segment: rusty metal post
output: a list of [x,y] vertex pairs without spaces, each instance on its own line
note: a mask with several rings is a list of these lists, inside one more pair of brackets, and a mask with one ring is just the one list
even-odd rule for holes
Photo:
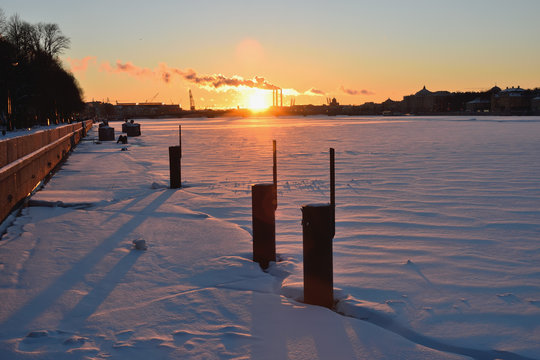
[[179,125],[179,146],[173,146],[169,147],[169,154],[170,176],[170,188],[181,188],[181,167],[182,149],[181,126]]
[[303,246],[304,278],[304,302],[310,304],[333,308],[334,304],[333,293],[333,257],[332,244],[335,233],[335,152],[333,148],[330,148],[330,204],[314,204],[302,206]]
[[332,220],[334,231],[335,233],[335,152],[334,148],[330,148],[329,150],[330,158],[330,204],[332,207]]
[[275,231],[275,211],[277,206],[276,201],[276,188],[274,184],[256,184],[252,186],[252,214],[253,236],[253,261],[258,262],[263,269],[268,268],[269,262],[276,260]]
[[181,188],[181,146],[170,146],[169,149],[169,154],[170,176],[170,188]]
[[304,303],[333,308],[334,304],[333,295],[333,274],[332,241],[334,236],[333,211],[333,206],[330,204],[311,204],[302,207],[303,245],[304,291]]
[[275,190],[275,197],[276,195],[275,203],[276,209],[277,207],[277,147],[276,140],[273,140],[273,182],[276,189]]

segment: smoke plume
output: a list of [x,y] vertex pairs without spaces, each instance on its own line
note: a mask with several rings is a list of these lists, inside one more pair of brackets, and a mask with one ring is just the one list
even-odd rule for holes
[[[175,78],[192,83],[201,88],[212,91],[224,91],[233,90],[241,88],[247,88],[269,90],[274,90],[281,89],[284,95],[289,96],[297,96],[301,95],[312,96],[325,96],[325,92],[315,88],[311,88],[304,92],[300,92],[292,88],[282,88],[267,81],[264,77],[256,76],[252,79],[246,79],[240,76],[227,76],[220,74],[205,75],[197,73],[194,69],[189,68],[185,69],[171,67],[164,63],[159,63],[157,67],[153,69],[145,67],[140,67],[130,62],[123,62],[119,60],[112,65],[108,62],[102,62],[99,67],[99,71],[118,74],[123,73],[138,79],[151,79],[168,83],[172,82]],[[89,56],[82,59],[67,59],[73,72],[81,71],[85,71],[90,64],[96,64],[96,57]]]
[[114,66],[106,62],[102,63],[100,70],[112,73],[126,73],[137,78],[156,78],[168,83],[172,80],[173,76],[177,76],[184,80],[195,84],[200,87],[212,90],[220,90],[225,91],[234,88],[244,87],[249,88],[255,88],[267,90],[279,89],[279,87],[268,82],[265,78],[256,76],[254,79],[245,79],[239,76],[228,77],[221,74],[203,75],[198,74],[194,69],[183,69],[170,67],[164,63],[160,63],[156,69],[142,68],[135,65],[130,62],[123,63],[118,60]]
[[90,64],[95,64],[96,62],[96,57],[94,56],[87,56],[87,57],[80,59],[74,59],[67,57],[66,61],[69,65],[70,68],[73,73],[81,72],[85,72]]

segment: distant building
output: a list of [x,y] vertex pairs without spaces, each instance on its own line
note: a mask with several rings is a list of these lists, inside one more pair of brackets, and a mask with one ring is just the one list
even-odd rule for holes
[[382,103],[381,104],[381,113],[384,115],[393,115],[400,114],[402,110],[401,109],[401,102],[397,101],[394,101],[389,98],[387,100]]
[[492,112],[505,114],[522,114],[527,113],[530,109],[530,101],[526,93],[526,91],[518,86],[517,88],[513,87],[504,89],[492,97],[492,101],[491,108]]
[[452,93],[445,91],[431,92],[425,87],[413,95],[405,96],[403,100],[403,107],[405,112],[414,114],[423,113],[445,112],[449,111]]
[[116,110],[116,115],[121,118],[137,117],[146,116],[158,116],[169,115],[178,113],[181,109],[178,104],[171,104],[169,105],[158,102],[146,102],[142,103],[119,103],[115,106]]
[[531,109],[533,113],[534,114],[539,115],[540,113],[540,96],[535,96],[531,101]]
[[477,98],[473,100],[466,103],[466,111],[469,112],[489,112],[491,109],[491,100],[487,99]]
[[121,119],[135,117],[148,117],[167,116],[178,115],[182,110],[179,104],[147,103],[138,103],[132,102],[116,103],[116,105],[104,102],[94,102],[86,103],[85,117],[92,117],[112,119]]

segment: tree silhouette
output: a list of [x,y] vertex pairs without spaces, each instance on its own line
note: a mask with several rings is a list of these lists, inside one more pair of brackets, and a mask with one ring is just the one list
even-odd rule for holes
[[49,55],[54,57],[59,55],[65,50],[69,48],[70,40],[62,34],[57,24],[46,24],[40,23],[37,25],[39,36],[40,36],[39,41],[42,50]]
[[69,39],[64,36],[57,25],[41,23],[33,25],[20,19],[19,15],[13,15],[8,21],[0,8],[0,120],[8,129],[26,127],[38,124],[46,124],[70,121],[74,114],[83,109],[82,92],[72,74],[63,69],[58,55],[69,48]]
[[7,22],[4,11],[0,8],[0,37],[1,37],[5,30],[6,22]]

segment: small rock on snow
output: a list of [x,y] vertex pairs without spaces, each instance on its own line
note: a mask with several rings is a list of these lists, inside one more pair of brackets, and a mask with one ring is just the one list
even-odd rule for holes
[[147,248],[146,241],[143,239],[139,239],[137,240],[133,240],[133,242],[135,249],[140,250],[146,250]]

